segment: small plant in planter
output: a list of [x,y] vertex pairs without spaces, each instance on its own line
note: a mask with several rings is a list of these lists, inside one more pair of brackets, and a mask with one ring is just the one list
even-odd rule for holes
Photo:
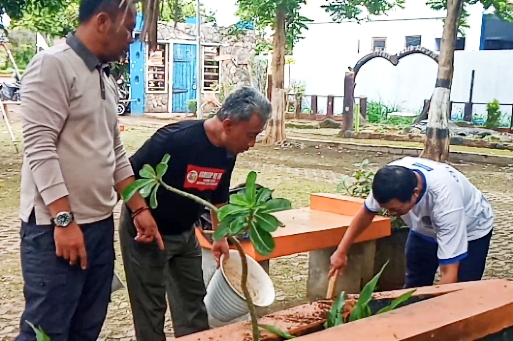
[[[381,269],[364,287],[360,293],[356,302],[347,300],[344,292],[336,299],[328,313],[327,319],[324,325],[325,328],[329,328],[368,317],[372,315],[370,304],[372,299],[372,295],[376,289],[379,279],[388,263],[387,261]],[[404,303],[408,301],[416,290],[411,290],[397,298],[388,305],[377,311],[376,314],[384,313],[395,309]]]
[[[242,269],[241,280],[241,285],[251,318],[253,341],[259,340],[259,327],[252,299],[247,286],[248,267],[245,253],[236,237],[247,233],[257,252],[262,255],[269,255],[275,249],[275,243],[271,233],[283,225],[272,213],[292,208],[289,200],[281,198],[270,198],[273,191],[265,187],[256,189],[256,172],[252,171],[248,173],[245,185],[245,189],[238,193],[230,196],[229,203],[219,209],[207,201],[193,195],[170,186],[162,180],[163,175],[167,172],[170,156],[166,154],[154,170],[150,165],[144,165],[139,174],[142,178],[137,180],[126,188],[122,194],[123,200],[128,201],[138,192],[145,198],[150,197],[150,207],[155,209],[158,205],[157,198],[157,192],[160,187],[192,200],[211,209],[217,214],[219,225],[213,235],[214,240],[219,240],[226,237],[236,248],[241,258]],[[260,327],[268,330],[269,326],[260,326]]]
[[[365,199],[370,194],[372,187],[372,182],[375,174],[376,173],[368,169],[370,164],[367,158],[361,162],[353,165],[357,168],[350,177],[346,175],[342,177],[341,181],[337,187],[337,191],[350,196]],[[399,217],[389,216],[393,228],[400,228],[405,227],[404,221]],[[379,215],[388,216],[387,211],[379,212]]]

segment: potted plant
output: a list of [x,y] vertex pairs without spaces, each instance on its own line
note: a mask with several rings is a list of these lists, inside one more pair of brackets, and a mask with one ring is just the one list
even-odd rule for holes
[[197,110],[197,101],[195,100],[188,100],[187,103],[187,107],[189,112],[195,114],[196,116]]
[[[376,249],[374,269],[376,273],[389,259],[391,264],[380,279],[379,286],[380,290],[393,290],[402,288],[404,284],[404,278],[406,271],[406,265],[405,248],[407,237],[409,233],[409,228],[400,217],[390,217],[392,225],[392,231],[390,237],[381,238],[376,240]],[[351,176],[344,176],[337,187],[337,191],[350,196],[365,199],[369,194],[372,187],[372,183],[375,173],[369,169],[369,161],[365,159],[361,162],[353,165],[358,168],[353,172]],[[383,211],[379,214],[387,217],[387,213]]]

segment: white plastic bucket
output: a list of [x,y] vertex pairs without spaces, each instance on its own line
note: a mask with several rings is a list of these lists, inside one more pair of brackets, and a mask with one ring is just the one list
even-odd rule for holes
[[114,291],[120,290],[124,288],[124,284],[123,283],[115,271],[114,274],[111,285],[111,293],[116,292]]
[[[249,313],[240,284],[242,271],[241,258],[236,250],[230,250],[230,257],[226,262],[222,256],[220,269],[217,269],[209,283],[204,301],[208,312],[211,317],[222,322],[227,322],[241,317]],[[269,276],[258,262],[246,254],[248,266],[248,276],[247,285],[253,300],[253,304],[257,307],[268,307],[275,301],[275,291],[274,286]],[[232,285],[237,282],[239,285]]]

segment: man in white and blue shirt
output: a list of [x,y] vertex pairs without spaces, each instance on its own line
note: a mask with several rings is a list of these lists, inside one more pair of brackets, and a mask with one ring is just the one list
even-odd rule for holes
[[340,273],[347,262],[347,251],[359,234],[369,227],[374,216],[385,208],[391,216],[400,216],[411,229],[406,244],[406,260],[407,270],[405,281],[406,288],[432,285],[436,271],[440,266],[441,277],[440,284],[478,280],[482,277],[484,270],[492,233],[494,215],[491,205],[482,193],[461,173],[450,165],[422,158],[407,157],[394,161],[379,170],[375,175],[371,191],[362,208],[353,220],[338,247],[331,258],[330,277],[336,272]]

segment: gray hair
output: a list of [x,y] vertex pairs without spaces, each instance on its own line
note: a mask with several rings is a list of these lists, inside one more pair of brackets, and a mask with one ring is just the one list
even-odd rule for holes
[[256,114],[261,118],[263,122],[267,122],[271,115],[272,109],[270,101],[257,90],[255,88],[246,86],[234,90],[226,99],[224,103],[217,113],[217,117],[221,120],[224,120],[228,118],[238,121],[249,121],[254,114]]

